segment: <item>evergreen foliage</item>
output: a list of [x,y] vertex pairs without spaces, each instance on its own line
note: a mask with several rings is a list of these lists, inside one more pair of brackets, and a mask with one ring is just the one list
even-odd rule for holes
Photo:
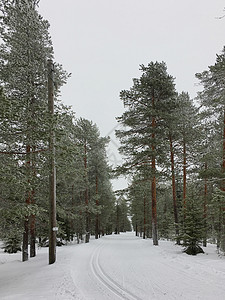
[[126,110],[121,117],[118,118],[118,122],[127,128],[123,130],[117,131],[117,137],[119,137],[121,144],[120,151],[126,158],[125,162],[120,171],[124,173],[139,172],[144,172],[146,176],[150,179],[152,187],[152,228],[153,244],[158,246],[157,227],[156,190],[156,178],[160,177],[157,167],[164,167],[166,154],[165,147],[165,117],[168,105],[170,105],[171,100],[175,93],[173,77],[167,74],[166,63],[152,62],[147,66],[141,65],[140,69],[142,72],[140,79],[134,79],[132,88],[126,91],[121,91],[120,96]]
[[[49,203],[48,199],[49,183],[48,179],[50,154],[48,150],[49,128],[54,128],[56,143],[56,149],[55,156],[57,172],[57,220],[59,229],[57,239],[60,243],[73,240],[76,235],[78,243],[86,235],[87,239],[91,234],[95,234],[96,238],[107,233],[112,233],[115,227],[115,197],[110,182],[111,170],[107,163],[106,150],[108,138],[101,137],[97,126],[90,121],[83,119],[76,119],[72,110],[57,100],[55,104],[55,112],[53,118],[48,113],[47,64],[48,59],[53,59],[53,49],[48,30],[50,24],[40,16],[37,10],[39,0],[18,0],[14,1],[6,0],[0,0],[0,36],[1,40],[0,51],[0,101],[1,105],[0,116],[0,219],[0,238],[5,240],[8,251],[12,251],[17,247],[15,236],[21,242],[23,236],[23,260],[28,260],[28,237],[30,237],[31,256],[35,255],[35,243],[38,239],[41,244],[48,243]],[[55,98],[57,99],[60,87],[65,83],[69,75],[63,70],[61,65],[55,63],[54,77],[55,91]]]
[[[125,162],[121,167],[117,168],[117,172],[129,175],[131,179],[131,183],[128,189],[128,199],[131,203],[132,223],[137,235],[145,236],[145,226],[153,231],[153,243],[157,245],[154,235],[154,223],[158,225],[159,236],[163,238],[175,238],[178,244],[182,242],[189,254],[195,254],[202,251],[200,244],[206,246],[208,238],[215,236],[214,231],[218,232],[217,237],[220,249],[224,249],[220,234],[224,237],[224,207],[221,203],[220,212],[214,213],[212,208],[214,204],[213,192],[217,186],[224,191],[224,172],[225,168],[224,151],[224,95],[223,88],[224,49],[222,54],[217,56],[216,66],[210,66],[209,70],[197,75],[204,87],[198,98],[201,102],[201,107],[197,108],[186,92],[176,93],[173,83],[173,78],[166,74],[166,68],[165,63],[150,63],[147,67],[141,66],[142,76],[138,79],[134,79],[133,87],[128,91],[122,91],[120,95],[126,110],[122,116],[117,119],[124,128],[116,132],[122,144],[120,151],[125,157]],[[157,191],[158,223],[155,222],[156,196],[156,185],[157,181]],[[152,196],[152,208],[149,207],[149,199],[146,203],[146,196]],[[147,206],[153,216],[145,218]],[[195,194],[196,203],[189,195],[191,191]],[[199,215],[193,213],[191,207],[198,211]],[[169,193],[169,180],[172,188]],[[192,181],[196,181],[196,186],[193,187]],[[148,226],[151,219],[153,226]],[[173,221],[172,211],[174,215]]]
[[[200,245],[202,244],[204,228],[203,217],[203,206],[199,204],[201,204],[201,200],[198,195],[195,195],[193,189],[192,192],[188,195],[185,208],[183,224],[181,230],[181,235],[180,237],[183,242],[182,244],[184,248],[185,246],[184,252],[190,255],[196,255],[199,253],[205,253]],[[190,189],[194,188],[192,186]]]
[[13,235],[15,236],[10,236],[9,238],[4,241],[4,247],[3,245],[4,252],[11,253],[9,254],[18,253],[16,252],[21,251],[21,236],[17,234]]

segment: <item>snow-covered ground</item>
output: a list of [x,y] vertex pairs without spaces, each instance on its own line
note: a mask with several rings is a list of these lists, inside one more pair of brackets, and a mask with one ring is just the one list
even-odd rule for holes
[[37,257],[31,259],[27,262],[21,263],[21,253],[11,255],[0,252],[0,299],[30,300],[43,299],[50,299],[107,300],[121,299],[134,300],[155,300],[173,300],[177,299],[192,300],[225,300],[225,257],[217,257],[215,245],[210,245],[204,249],[206,253],[195,256],[189,256],[182,252],[182,248],[167,241],[161,241],[158,247],[152,245],[152,241],[135,237],[133,232],[118,235],[106,236],[98,240],[91,240],[90,244],[70,245],[57,248],[57,263],[48,266],[48,248],[38,249]]

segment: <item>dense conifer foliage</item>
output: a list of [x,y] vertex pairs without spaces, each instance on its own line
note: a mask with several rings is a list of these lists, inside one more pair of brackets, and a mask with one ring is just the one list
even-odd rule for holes
[[[76,237],[78,242],[85,237],[87,243],[91,234],[95,234],[96,238],[104,234],[112,233],[115,229],[116,200],[110,183],[111,169],[107,163],[106,150],[108,139],[101,137],[97,126],[90,121],[83,119],[76,120],[73,112],[59,101],[55,101],[55,112],[53,117],[49,115],[48,104],[48,93],[47,80],[49,75],[47,69],[47,61],[54,58],[52,43],[48,31],[49,23],[40,16],[37,10],[39,1],[35,0],[0,0],[1,16],[0,20],[1,26],[0,35],[1,39],[0,54],[0,99],[1,103],[0,120],[0,238],[4,240],[6,251],[13,252],[18,251],[22,240],[22,261],[28,260],[28,244],[30,244],[30,257],[36,256],[35,245],[38,239],[41,245],[48,245],[49,209],[49,160],[52,154],[49,150],[48,142],[49,138],[49,128],[53,128],[55,137],[55,157],[57,176],[56,188],[57,200],[58,245],[70,241]],[[64,71],[60,65],[54,63],[54,95],[56,99],[60,88],[66,81],[69,75]]]

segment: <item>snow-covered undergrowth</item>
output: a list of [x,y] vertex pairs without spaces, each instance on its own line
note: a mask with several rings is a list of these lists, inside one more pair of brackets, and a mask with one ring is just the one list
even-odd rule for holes
[[151,240],[145,240],[135,237],[132,232],[118,235],[106,236],[98,240],[91,240],[90,244],[70,245],[57,248],[57,263],[48,266],[48,248],[37,249],[37,257],[31,259],[27,262],[21,263],[21,253],[6,255],[1,248],[0,255],[0,299],[28,300],[33,299],[64,299],[92,300],[134,299],[139,300],[164,299],[169,300],[180,299],[193,300],[198,299],[207,300],[225,300],[225,258],[217,256],[215,245],[210,245],[205,249],[205,254],[200,254],[196,256],[189,256],[182,252],[182,248],[169,241],[160,241],[159,246],[153,246]]

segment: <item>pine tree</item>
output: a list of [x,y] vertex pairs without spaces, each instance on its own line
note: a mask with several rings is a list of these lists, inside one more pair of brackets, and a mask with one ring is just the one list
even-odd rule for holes
[[[20,183],[23,184],[25,192],[24,194],[26,206],[34,205],[38,197],[36,190],[38,180],[36,168],[40,161],[40,153],[47,150],[48,130],[50,121],[48,112],[47,101],[47,60],[53,57],[53,52],[52,45],[48,31],[49,25],[37,12],[38,0],[17,0],[13,1],[7,0],[0,0],[0,8],[2,15],[0,21],[1,28],[0,35],[2,42],[0,49],[0,81],[9,104],[6,116],[9,122],[4,128],[5,132],[0,136],[3,140],[3,154],[8,153],[15,156],[21,156],[17,161],[17,166],[21,173]],[[28,260],[28,238],[30,229],[31,242],[31,248],[30,256],[35,256],[35,216],[33,214],[25,216],[24,224],[23,253],[23,261]],[[59,88],[65,79],[65,73],[63,73],[61,67],[56,67],[56,77]],[[10,138],[7,138],[8,133]]]
[[179,133],[179,141],[178,141],[180,148],[180,164],[182,165],[183,191],[183,201],[184,215],[185,213],[186,202],[187,190],[187,174],[192,172],[191,166],[196,164],[197,161],[194,158],[196,157],[198,148],[196,148],[197,143],[198,145],[199,133],[197,129],[196,130],[198,123],[198,119],[197,115],[198,109],[194,105],[188,93],[183,92],[178,95],[179,107],[178,111],[179,119],[178,123]]
[[163,115],[165,112],[170,99],[175,94],[174,85],[174,81],[173,77],[167,74],[167,69],[165,63],[152,62],[146,67],[141,65],[142,76],[138,79],[133,79],[133,87],[129,90],[120,92],[120,96],[123,101],[126,110],[118,120],[123,126],[127,126],[127,129],[117,131],[117,135],[120,140],[122,145],[120,148],[121,153],[126,156],[126,160],[121,171],[130,172],[136,170],[140,171],[144,166],[148,166],[149,178],[151,182],[152,204],[152,222],[153,244],[158,246],[157,227],[156,190],[156,178],[158,175],[156,160],[160,166],[165,161],[164,140],[164,131],[165,127],[162,121]]

